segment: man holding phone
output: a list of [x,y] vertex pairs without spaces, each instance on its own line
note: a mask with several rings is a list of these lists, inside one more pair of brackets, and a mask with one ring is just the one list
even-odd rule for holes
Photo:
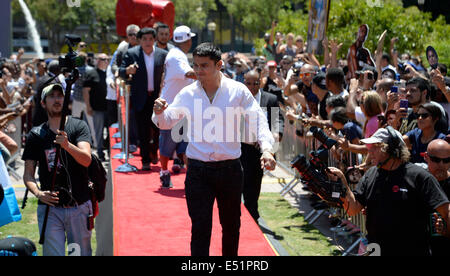
[[[396,112],[396,117],[395,121],[394,126],[398,126],[399,133],[405,134],[409,131],[417,127],[417,113],[419,106],[430,101],[430,97],[431,85],[429,81],[425,79],[419,77],[415,77],[406,82],[406,97],[407,98],[400,102],[400,107]],[[448,128],[447,115],[444,109],[438,103],[432,102],[432,103],[439,107],[442,113],[441,119],[436,126],[439,132],[446,133]],[[406,100],[408,101],[408,108],[406,105]]]
[[[401,134],[404,134],[413,129],[417,127],[417,112],[420,105],[425,103],[429,101],[430,93],[431,90],[430,85],[426,80],[419,78],[413,78],[406,83],[406,98],[401,101],[401,105],[396,114],[395,126],[398,126],[398,129]],[[408,109],[409,106],[412,109]]]

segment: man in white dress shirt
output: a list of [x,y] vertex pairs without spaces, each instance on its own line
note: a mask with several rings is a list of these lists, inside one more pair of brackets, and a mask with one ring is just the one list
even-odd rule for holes
[[[190,28],[186,26],[179,26],[174,31],[173,39],[176,45],[171,49],[166,57],[165,64],[165,76],[160,98],[166,100],[167,104],[171,104],[176,96],[183,88],[192,83],[196,76],[194,71],[189,64],[188,59],[186,55],[192,47],[192,38],[196,35],[191,32]],[[167,130],[161,129],[159,139],[159,148],[161,167],[160,179],[163,188],[169,188],[173,186],[170,180],[170,173],[168,169],[168,162],[175,150],[179,159],[175,159],[172,169],[173,173],[178,173],[180,169],[181,159],[183,161],[187,145],[187,141],[173,141],[171,131],[177,131],[179,135],[183,135],[183,131],[182,124],[187,121],[183,120],[175,127],[171,130]]]
[[274,139],[269,129],[267,118],[258,103],[245,85],[225,77],[220,71],[222,67],[221,52],[217,47],[210,43],[202,43],[193,51],[194,68],[198,81],[184,88],[176,95],[172,104],[168,105],[166,101],[160,98],[155,100],[153,120],[160,129],[170,129],[185,116],[189,125],[187,133],[189,143],[186,152],[188,159],[187,173],[185,183],[187,205],[192,224],[191,251],[191,256],[209,256],[209,250],[212,226],[213,205],[216,198],[219,211],[219,216],[222,227],[222,255],[227,256],[236,256],[238,252],[241,208],[241,195],[243,187],[243,171],[239,158],[241,154],[241,141],[239,135],[241,117],[244,116],[247,129],[254,129],[256,139],[261,149],[261,166],[272,171],[275,167],[276,163],[273,156],[273,149]]

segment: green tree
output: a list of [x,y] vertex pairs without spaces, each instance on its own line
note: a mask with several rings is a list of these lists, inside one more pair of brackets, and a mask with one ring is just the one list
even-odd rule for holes
[[[117,0],[82,0],[80,7],[69,7],[66,0],[24,0],[31,12],[33,17],[40,27],[49,41],[49,50],[54,54],[59,53],[61,48],[64,44],[64,34],[72,32],[81,24],[85,24],[89,26],[91,31],[90,35],[94,42],[107,42],[106,35],[109,31],[107,26],[114,24],[115,12],[115,7]],[[13,16],[21,16],[22,11],[17,1],[12,2]]]
[[199,30],[203,29],[206,25],[207,16],[210,10],[216,10],[217,8],[214,0],[173,0],[175,8],[175,23],[179,25],[185,25],[189,26],[194,29]]
[[[428,45],[432,45],[438,51],[440,62],[450,65],[450,38],[448,34],[450,31],[450,25],[445,23],[445,18],[441,16],[432,22],[432,14],[421,12],[415,5],[404,9],[401,0],[381,1],[381,7],[376,6],[372,7],[367,5],[367,1],[351,0],[336,0],[331,2],[327,33],[328,40],[335,39],[343,44],[337,56],[345,59],[348,49],[355,40],[358,29],[361,24],[368,24],[370,31],[364,46],[373,52],[376,49],[378,38],[385,29],[387,33],[383,50],[388,53],[391,38],[398,36],[399,40],[395,45],[398,52],[403,53],[407,52],[417,56],[421,54],[423,59],[425,50]],[[279,23],[276,30],[286,33],[291,32],[302,35],[306,40],[308,27],[308,15],[307,11],[298,10],[296,11],[279,9],[277,15]],[[260,49],[264,42],[260,38],[255,41],[255,48]],[[425,59],[424,65],[428,66]]]
[[279,12],[291,8],[295,4],[306,1],[304,0],[249,0],[245,1],[237,0],[219,0],[226,7],[228,12],[245,28],[253,33],[258,34],[265,31],[269,27],[270,27],[273,20],[279,18]]

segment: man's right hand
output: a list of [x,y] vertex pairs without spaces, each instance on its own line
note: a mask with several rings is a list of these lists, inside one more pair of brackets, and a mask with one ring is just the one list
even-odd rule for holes
[[159,98],[157,100],[156,98],[153,109],[155,114],[158,115],[164,112],[165,109],[167,109],[168,105],[165,99]]
[[36,196],[40,201],[46,204],[51,206],[55,206],[56,203],[57,205],[59,201],[58,194],[57,192],[43,191],[39,191],[37,195]]
[[129,75],[131,74],[132,75],[136,74],[136,72],[138,68],[138,67],[137,63],[136,63],[129,65],[126,69],[126,74]]

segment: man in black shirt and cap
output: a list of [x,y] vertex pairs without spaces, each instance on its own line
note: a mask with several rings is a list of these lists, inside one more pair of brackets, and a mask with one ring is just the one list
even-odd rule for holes
[[[48,115],[48,121],[32,129],[28,134],[22,158],[25,162],[24,174],[23,179],[26,186],[39,200],[37,211],[39,231],[43,231],[43,224],[46,208],[50,208],[45,233],[45,241],[43,245],[43,254],[47,256],[65,256],[65,249],[66,235],[68,244],[74,243],[79,245],[80,255],[87,256],[92,255],[91,242],[92,229],[88,228],[88,223],[93,215],[90,190],[88,183],[88,167],[91,162],[91,137],[88,126],[85,122],[70,116],[63,118],[66,122],[64,131],[59,130],[64,98],[64,92],[60,84],[51,84],[43,89],[41,103]],[[55,165],[56,143],[61,146],[59,162]],[[39,173],[40,189],[34,176],[37,164],[39,164]],[[54,166],[57,170],[54,190],[51,191]]]
[[[336,181],[338,176],[347,187],[347,193],[345,198],[341,198],[344,210],[351,216],[358,214],[365,208],[366,216],[367,240],[371,243],[379,244],[382,255],[400,256],[407,255],[430,255],[430,215],[435,209],[449,226],[450,220],[450,205],[447,197],[436,179],[428,172],[422,168],[409,162],[410,154],[399,132],[389,126],[379,129],[369,138],[361,140],[367,147],[377,166],[372,167],[366,172],[357,185],[356,189],[352,192],[347,183],[345,176],[339,169],[331,168],[330,179]],[[450,236],[450,226],[443,230],[443,235]]]

